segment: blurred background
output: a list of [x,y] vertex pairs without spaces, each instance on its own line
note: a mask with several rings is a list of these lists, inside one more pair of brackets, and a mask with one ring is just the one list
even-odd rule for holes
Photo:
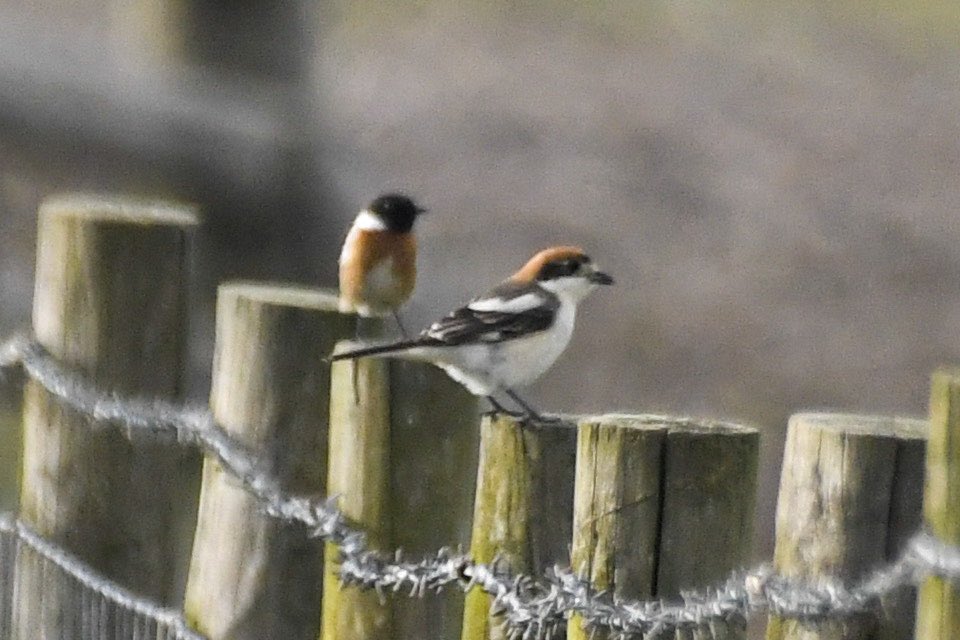
[[[30,324],[36,207],[48,194],[76,190],[158,196],[199,203],[204,222],[196,237],[190,396],[203,401],[209,377],[216,283],[228,278],[268,278],[334,286],[338,248],[356,211],[383,190],[403,189],[431,211],[421,222],[420,286],[406,313],[409,325],[419,325],[507,276],[538,248],[555,243],[580,244],[617,278],[618,287],[598,292],[585,304],[570,350],[527,395],[542,409],[575,412],[636,411],[689,414],[748,422],[763,430],[755,554],[766,559],[772,550],[772,519],[786,417],[797,409],[924,415],[929,372],[938,364],[960,361],[960,63],[960,4],[950,0],[844,1],[554,0],[468,2],[463,0],[284,2],[192,0],[0,0],[0,336]],[[10,427],[0,443],[0,507],[16,503],[17,429]],[[13,426],[19,388],[3,384],[5,423]]]

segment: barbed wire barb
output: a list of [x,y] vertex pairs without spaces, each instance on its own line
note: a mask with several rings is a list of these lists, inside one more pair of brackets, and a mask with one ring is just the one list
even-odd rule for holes
[[541,578],[513,574],[497,559],[488,565],[477,563],[461,552],[447,548],[413,561],[400,552],[385,552],[369,549],[366,535],[352,525],[337,508],[335,498],[315,498],[284,493],[276,479],[264,472],[256,453],[238,442],[216,423],[206,408],[177,405],[166,401],[123,397],[98,389],[79,373],[61,364],[28,334],[18,334],[0,343],[0,374],[17,366],[66,405],[96,421],[110,422],[122,427],[129,438],[134,433],[170,439],[214,458],[259,501],[270,517],[304,526],[306,535],[335,544],[339,550],[339,578],[344,586],[375,590],[382,597],[391,592],[417,598],[452,586],[464,590],[479,588],[492,596],[491,612],[501,615],[512,639],[545,640],[559,633],[573,614],[579,615],[588,630],[602,630],[621,640],[656,637],[676,629],[743,623],[754,615],[769,614],[811,623],[874,613],[882,597],[931,575],[960,583],[960,549],[948,546],[924,531],[911,538],[899,559],[876,570],[851,588],[829,578],[807,581],[778,575],[767,565],[733,573],[721,586],[683,593],[677,601],[633,601],[598,591],[566,567],[557,567]]

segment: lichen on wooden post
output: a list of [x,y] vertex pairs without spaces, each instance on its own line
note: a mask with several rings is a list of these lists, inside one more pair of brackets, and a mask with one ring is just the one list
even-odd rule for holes
[[[295,286],[241,282],[222,285],[218,291],[216,343],[210,402],[215,421],[259,456],[262,470],[274,477],[284,491],[304,495],[325,494],[330,387],[329,367],[324,361],[339,340],[354,333],[355,316],[338,313],[337,292]],[[308,538],[302,528],[278,521],[265,514],[260,503],[215,461],[207,459],[204,468],[199,512],[184,608],[188,621],[211,640],[277,638],[295,640],[316,638],[319,622],[318,602],[322,584],[322,543]]]
[[[924,420],[839,414],[795,414],[789,422],[779,494],[776,523],[775,569],[787,576],[809,578],[832,576],[849,583],[865,576],[869,571],[898,555],[902,542],[919,524],[920,514],[915,492],[922,473],[922,466],[905,464],[911,460],[916,462],[928,429]],[[912,618],[911,602],[887,602],[889,615],[886,621],[867,616],[855,620],[827,621],[814,625],[772,617],[767,628],[767,639],[909,638],[911,625],[902,622]]]
[[[40,208],[33,324],[36,337],[47,350],[102,389],[126,395],[171,400],[180,394],[186,333],[188,239],[198,220],[191,207],[84,196],[67,196],[46,200]],[[142,440],[133,445],[120,430],[90,424],[89,419],[64,406],[36,382],[29,382],[25,389],[23,463],[20,516],[42,536],[64,546],[100,572],[143,595],[166,603],[179,599],[178,575],[184,563],[179,561],[178,518],[196,502],[184,465],[199,464],[199,456],[185,454],[174,444]],[[22,591],[17,624],[22,638],[61,636],[55,591],[26,568],[17,574],[22,588],[30,583],[52,595],[41,600],[36,593]]]
[[[935,372],[932,377],[930,401],[930,431],[927,451],[923,503],[923,517],[932,534],[947,545],[960,546],[960,369],[944,368]],[[960,588],[941,578],[929,576],[921,586],[917,603],[916,639],[921,640],[944,640],[957,638],[960,633]]]
[[[567,422],[545,425],[525,424],[507,415],[485,415],[481,423],[481,443],[470,551],[474,561],[491,564],[496,558],[518,574],[538,575],[557,562],[566,563],[572,532],[572,510],[577,431],[574,424]],[[482,640],[508,637],[508,632],[490,612],[491,597],[477,587],[467,594],[461,640]]]
[[[432,365],[365,358],[332,363],[329,494],[338,496],[338,505],[347,517],[366,532],[370,547],[388,552],[398,547],[415,556],[467,540],[462,524],[470,519],[477,452],[476,399]],[[462,598],[453,591],[430,598],[431,602],[399,598],[383,603],[375,592],[341,587],[336,575],[337,549],[327,544],[321,639],[326,640],[364,640],[386,638],[452,638],[458,631]]]

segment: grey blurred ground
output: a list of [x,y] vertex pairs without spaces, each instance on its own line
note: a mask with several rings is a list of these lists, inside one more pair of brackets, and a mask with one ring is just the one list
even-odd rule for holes
[[[198,201],[207,214],[197,245],[193,395],[203,397],[210,354],[214,284],[227,277],[270,277],[333,285],[337,247],[356,209],[379,191],[402,187],[432,210],[421,225],[421,284],[407,315],[417,324],[506,276],[534,250],[551,243],[579,243],[618,278],[616,290],[599,292],[586,304],[570,352],[527,394],[546,410],[589,412],[620,410],[683,413],[744,420],[764,429],[757,554],[768,557],[783,428],[791,411],[815,408],[923,415],[929,373],[937,364],[960,361],[960,179],[960,12],[947,3],[852,3],[734,2],[486,3],[433,0],[402,9],[365,1],[310,5],[241,3],[231,12],[212,2],[194,4],[193,21],[96,1],[81,9],[0,3],[0,334],[29,322],[35,209],[45,195],[74,188],[156,194]],[[166,31],[151,24],[195,24]]]

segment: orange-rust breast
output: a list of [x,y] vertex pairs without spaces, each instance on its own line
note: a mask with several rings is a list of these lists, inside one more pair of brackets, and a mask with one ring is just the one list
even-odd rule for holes
[[339,277],[340,285],[341,307],[347,310],[355,310],[362,315],[379,315],[388,313],[403,304],[412,294],[416,279],[416,240],[412,233],[394,233],[378,231],[354,230],[348,240],[349,245],[341,256]]

